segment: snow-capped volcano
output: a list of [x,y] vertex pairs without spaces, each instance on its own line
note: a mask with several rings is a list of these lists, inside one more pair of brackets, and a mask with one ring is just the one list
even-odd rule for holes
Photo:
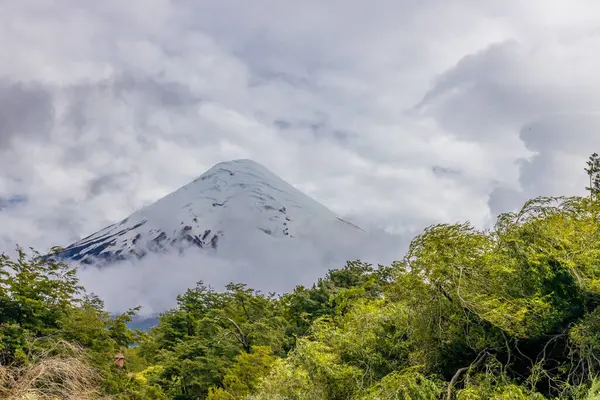
[[339,240],[359,240],[365,234],[360,228],[341,219],[321,204],[307,196],[256,162],[249,160],[236,160],[217,164],[195,180],[152,204],[132,214],[120,222],[109,226],[65,248],[59,257],[85,263],[111,263],[115,261],[142,258],[149,253],[158,252],[184,251],[190,247],[202,248],[210,252],[219,252],[223,244],[234,237],[236,241],[251,242],[256,235],[266,235],[279,240],[318,241]]

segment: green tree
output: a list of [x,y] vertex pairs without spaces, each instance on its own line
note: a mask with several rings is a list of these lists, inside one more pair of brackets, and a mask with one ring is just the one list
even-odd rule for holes
[[78,283],[75,270],[65,265],[44,257],[32,250],[32,255],[28,255],[22,248],[17,248],[17,258],[14,260],[5,254],[0,254],[0,324],[0,362],[5,365],[19,360],[25,361],[26,339],[51,335],[60,330],[60,323],[71,310],[81,304],[80,295],[83,289]]
[[254,348],[267,347],[274,354],[282,356],[288,340],[286,334],[287,322],[283,315],[283,307],[274,294],[266,295],[248,288],[243,284],[229,284],[224,292],[219,293],[199,282],[196,287],[179,296],[177,308],[169,311],[162,315],[158,326],[152,329],[148,338],[141,343],[139,352],[153,363],[159,364],[163,367],[160,377],[160,383],[166,392],[176,399],[187,399],[206,398],[211,387],[221,387],[228,370],[234,365],[236,358],[242,354],[251,354]]
[[585,188],[590,192],[590,198],[593,199],[600,193],[600,157],[597,153],[593,153],[589,158],[587,162],[587,166],[585,170],[588,175],[589,179],[589,186]]
[[357,260],[347,262],[343,268],[329,270],[325,277],[320,279],[310,288],[299,286],[291,293],[283,296],[282,300],[285,310],[285,317],[290,324],[287,333],[293,338],[306,336],[313,321],[322,317],[329,317],[339,314],[343,314],[353,300],[363,298],[379,298],[383,294],[383,289],[389,282],[391,278],[391,268],[382,266],[376,269],[370,264]]
[[223,387],[211,387],[207,399],[214,400],[239,399],[254,393],[257,389],[262,379],[269,373],[276,358],[272,354],[270,348],[265,346],[255,346],[250,353],[242,353],[236,357],[234,362],[225,375],[222,383]]
[[32,250],[30,256],[22,248],[17,248],[17,258],[13,259],[5,254],[0,255],[0,364],[19,370],[40,362],[40,357],[72,357],[71,349],[80,348],[85,352],[84,360],[87,368],[93,369],[101,379],[98,383],[103,392],[118,399],[164,399],[162,392],[158,386],[136,380],[113,365],[114,354],[128,347],[138,340],[140,333],[129,330],[126,325],[138,309],[131,310],[121,315],[113,316],[103,310],[103,303],[96,295],[86,293],[79,283],[75,269]]

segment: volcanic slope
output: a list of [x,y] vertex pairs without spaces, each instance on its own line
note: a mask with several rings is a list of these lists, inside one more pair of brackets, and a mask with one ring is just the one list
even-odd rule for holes
[[191,247],[201,248],[205,251],[218,253],[227,242],[266,243],[256,235],[266,235],[279,240],[320,243],[328,240],[348,243],[352,242],[359,243],[366,233],[361,228],[345,221],[321,204],[286,182],[263,166],[251,160],[236,160],[217,164],[193,181],[150,205],[135,212],[120,222],[107,227],[67,247],[59,254],[60,258],[87,264],[105,265],[121,260],[140,259],[151,253],[182,252]]

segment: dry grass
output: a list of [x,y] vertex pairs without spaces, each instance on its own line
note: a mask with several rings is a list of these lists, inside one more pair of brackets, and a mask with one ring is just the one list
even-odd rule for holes
[[85,400],[100,399],[98,388],[99,376],[96,370],[90,367],[84,352],[75,346],[66,342],[58,341],[44,351],[31,356],[31,362],[24,366],[0,366],[0,399],[13,400]]

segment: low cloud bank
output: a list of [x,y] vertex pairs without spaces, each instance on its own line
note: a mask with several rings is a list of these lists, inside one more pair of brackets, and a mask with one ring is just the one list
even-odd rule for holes
[[309,286],[330,269],[343,267],[347,260],[360,259],[375,264],[387,264],[402,257],[408,241],[403,238],[380,232],[373,232],[361,239],[325,238],[323,234],[310,241],[291,240],[287,238],[274,238],[267,235],[256,235],[250,240],[236,239],[223,242],[223,246],[216,255],[193,248],[182,254],[152,254],[139,261],[125,261],[106,267],[81,266],[79,270],[79,276],[87,291],[95,293],[104,300],[106,309],[112,312],[121,312],[131,307],[142,306],[141,315],[152,315],[176,306],[176,296],[201,281],[219,290],[230,282],[246,283],[250,287],[266,292],[288,292],[298,285]]

